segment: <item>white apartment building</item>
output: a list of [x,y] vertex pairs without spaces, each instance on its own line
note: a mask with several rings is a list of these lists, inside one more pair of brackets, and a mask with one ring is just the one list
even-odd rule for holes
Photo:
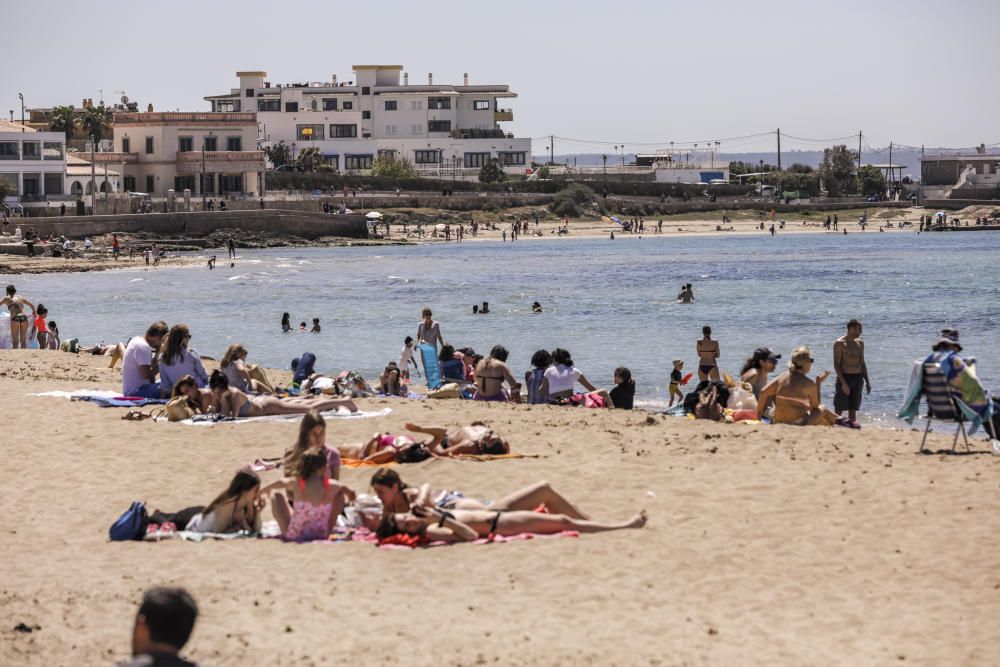
[[501,128],[501,123],[513,121],[513,111],[500,107],[499,100],[517,97],[507,85],[469,85],[465,74],[463,85],[435,84],[430,73],[426,85],[411,85],[401,65],[354,65],[355,80],[339,84],[335,75],[331,81],[272,85],[262,71],[236,72],[240,85],[227,94],[207,96],[214,112],[256,112],[263,144],[276,144],[282,140],[296,151],[317,147],[330,165],[341,171],[352,172],[367,170],[379,154],[405,158],[423,172],[450,173],[456,169],[478,169],[492,158],[499,159],[508,172],[525,173],[531,162],[531,139],[517,138]]
[[61,132],[41,132],[25,125],[0,119],[0,177],[11,185],[12,194],[7,198],[7,203],[19,203],[22,207],[45,206],[46,197],[64,195],[66,164],[65,135]]

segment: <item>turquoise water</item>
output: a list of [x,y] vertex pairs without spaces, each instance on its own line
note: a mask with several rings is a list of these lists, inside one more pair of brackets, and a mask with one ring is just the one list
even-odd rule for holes
[[[511,349],[510,362],[518,376],[528,369],[531,354],[538,348],[569,348],[578,367],[598,386],[610,387],[615,366],[629,366],[636,380],[639,406],[664,406],[671,358],[684,358],[686,372],[696,372],[695,343],[704,324],[710,324],[722,348],[721,369],[734,375],[755,346],[768,345],[787,358],[795,345],[811,345],[819,370],[832,367],[832,344],[852,316],[862,320],[874,390],[862,406],[866,419],[889,425],[900,403],[913,359],[926,355],[938,329],[946,324],[959,328],[967,353],[976,357],[987,387],[1000,390],[1000,293],[996,270],[1000,233],[934,234],[857,232],[848,235],[824,234],[573,240],[524,240],[513,243],[458,243],[417,246],[245,251],[234,270],[221,262],[218,269],[183,268],[14,277],[21,295],[47,305],[64,338],[77,337],[86,344],[124,340],[157,319],[190,325],[193,347],[204,355],[219,357],[230,342],[245,342],[253,362],[282,367],[304,350],[316,353],[320,370],[356,369],[372,377],[391,359],[397,359],[404,336],[415,334],[422,307],[431,306],[448,342],[485,353],[498,342]],[[320,317],[323,334],[281,334],[279,323],[282,311],[290,311],[294,324]],[[682,306],[672,301],[683,282],[693,282],[696,303]],[[492,314],[472,315],[471,306],[489,300]],[[825,383],[823,400],[832,401],[833,381]],[[546,312],[532,315],[530,304],[540,300]]]

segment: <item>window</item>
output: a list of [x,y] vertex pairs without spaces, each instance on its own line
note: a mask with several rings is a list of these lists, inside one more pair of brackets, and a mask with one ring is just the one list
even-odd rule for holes
[[451,99],[448,97],[430,97],[428,100],[428,109],[451,109]]
[[411,110],[423,110],[424,106],[423,100],[411,100]]
[[193,152],[193,137],[178,137],[178,152]]
[[217,151],[217,137],[213,136],[204,136],[204,150],[207,152],[213,152]]
[[312,125],[301,124],[296,126],[296,141],[320,141],[324,139],[324,126],[320,124]]
[[451,120],[428,120],[428,132],[450,132],[451,128]]
[[387,111],[396,111],[398,104],[396,100],[388,100],[384,102],[384,109]]
[[473,110],[489,110],[490,106],[489,100],[474,100],[472,105]]
[[154,154],[154,137],[145,137],[145,154]]
[[205,174],[200,174],[202,187],[200,192],[207,194],[215,194],[215,174],[209,173]]
[[122,152],[127,153],[131,152],[130,149],[130,140],[127,136],[122,139]]
[[323,110],[328,111],[333,110],[337,110],[337,98],[323,98]]
[[136,190],[136,186],[135,177],[130,175],[124,176],[124,188],[126,192],[133,192]]
[[500,152],[499,156],[501,164],[508,166],[521,166],[526,164],[525,152]]
[[276,112],[280,112],[280,99],[258,99],[257,104],[258,111]]
[[344,101],[342,104],[342,110],[346,111],[354,109],[353,108],[353,101]]
[[240,111],[240,103],[236,100],[217,100],[215,103],[215,111],[220,112],[236,112]]
[[397,133],[397,126],[395,125],[389,125],[385,126],[385,131],[386,135],[396,135]]
[[416,150],[414,153],[414,164],[437,164],[441,162],[440,158],[441,152],[438,150]]
[[220,175],[219,182],[221,193],[234,192],[243,192],[243,181],[242,174],[239,175]]
[[23,195],[36,195],[40,194],[40,178],[38,173],[22,173],[23,191]]
[[0,160],[19,160],[19,146],[17,141],[4,141],[0,143]]
[[175,177],[174,189],[176,193],[181,193],[186,189],[194,192],[195,186],[195,175],[188,175],[186,176],[179,176]]
[[331,139],[336,138],[357,138],[357,124],[333,124],[329,126],[329,135]]
[[464,153],[464,166],[467,168],[477,168],[483,166],[489,162],[491,155],[489,152],[472,153]]
[[285,112],[298,112],[298,102],[285,102]]
[[361,94],[366,96],[371,94],[371,89],[372,88],[365,86],[361,88]]
[[246,89],[245,90],[245,96],[248,97],[254,97],[255,92],[253,88],[248,88]]
[[[59,195],[63,194],[64,182],[64,177],[62,173],[47,173],[43,175],[44,183],[44,190],[46,195]],[[102,186],[105,184],[102,180]],[[108,190],[102,189],[103,192]]]
[[345,169],[350,170],[370,169],[372,165],[373,159],[371,154],[365,155],[345,155]]
[[363,111],[362,112],[362,119],[370,119],[371,117],[371,112],[366,110],[365,110]]
[[22,159],[27,160],[36,160],[40,159],[40,142],[34,141],[24,141],[22,144]]
[[155,189],[155,180],[153,175],[147,175],[145,179],[146,183],[146,193],[153,193]]
[[330,166],[334,169],[339,169],[339,156],[336,154],[323,154],[322,156],[324,163]]
[[411,127],[411,134],[418,135],[423,135],[423,124],[413,124]]
[[227,151],[242,151],[242,138],[239,136],[232,136],[227,138]]
[[397,156],[397,151],[392,149],[378,149],[377,154],[379,159],[395,160]]
[[64,160],[64,144],[59,141],[47,141],[43,143],[42,151],[44,160]]

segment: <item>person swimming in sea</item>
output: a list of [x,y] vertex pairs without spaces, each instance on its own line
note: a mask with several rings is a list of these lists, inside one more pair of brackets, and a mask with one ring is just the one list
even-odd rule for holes
[[537,301],[535,301],[532,305],[532,313],[542,313],[543,311],[541,304]]

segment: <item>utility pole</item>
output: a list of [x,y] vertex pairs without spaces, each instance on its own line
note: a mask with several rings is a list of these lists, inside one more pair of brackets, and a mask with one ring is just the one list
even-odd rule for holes
[[890,142],[889,151],[889,186],[891,190],[892,184],[893,175],[892,154],[893,142]]
[[862,133],[863,132],[859,131],[858,165],[858,169],[860,170],[861,166],[862,142]]
[[783,189],[781,186],[782,177],[781,164],[781,156],[780,133],[780,127],[777,130],[777,150],[778,186],[776,192],[776,194],[779,198],[783,196]]
[[550,165],[554,165],[554,139],[553,135],[550,135]]
[[22,126],[21,131],[24,132],[25,130],[24,124],[25,122],[25,118],[24,114],[25,110],[24,103],[24,98],[23,93],[19,92],[18,97],[20,98],[21,112],[21,124]]
[[96,215],[96,178],[95,155],[96,135],[91,133],[91,192],[92,206],[91,215]]

